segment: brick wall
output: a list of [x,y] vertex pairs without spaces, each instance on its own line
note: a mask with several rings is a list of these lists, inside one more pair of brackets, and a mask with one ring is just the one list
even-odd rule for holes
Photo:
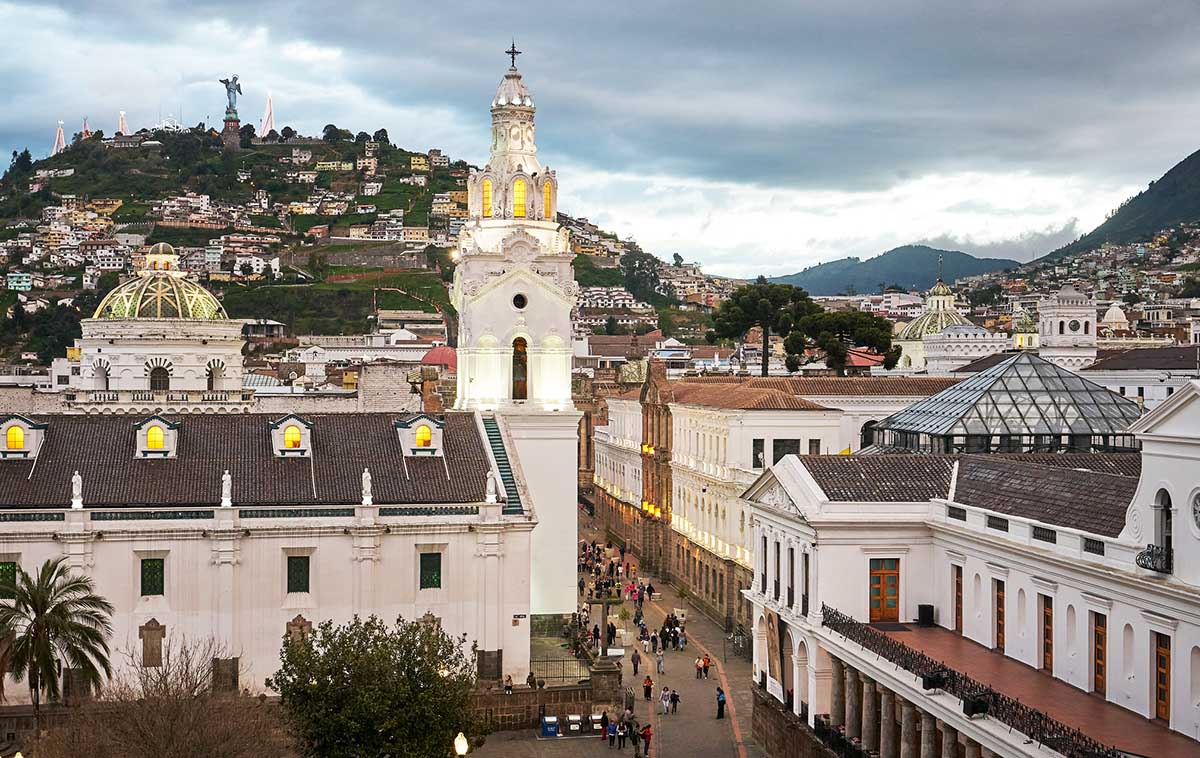
[[475,698],[476,718],[491,731],[502,731],[539,728],[542,715],[558,716],[560,722],[565,722],[568,715],[575,714],[581,715],[586,719],[592,712],[593,702],[591,684],[551,686],[535,690],[520,685],[515,688],[512,695],[504,695],[502,690],[490,690],[478,693]]
[[762,747],[768,758],[836,758],[837,754],[820,742],[810,728],[798,718],[784,710],[780,703],[756,689],[753,693],[752,736]]
[[0,413],[32,414],[41,413],[59,413],[63,412],[62,393],[34,392],[30,387],[2,387],[0,391]]

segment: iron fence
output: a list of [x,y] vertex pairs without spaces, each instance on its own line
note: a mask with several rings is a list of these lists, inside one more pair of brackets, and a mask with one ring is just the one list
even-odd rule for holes
[[530,666],[535,678],[549,685],[558,684],[573,684],[590,679],[590,670],[585,661],[572,658],[549,658],[547,659],[531,659]]
[[893,638],[822,603],[823,625],[864,648],[923,679],[927,689],[932,685],[963,700],[982,701],[986,703],[986,713],[1018,732],[1068,758],[1124,758],[1125,753],[1113,747],[1105,745],[1039,711],[993,689],[939,662]]

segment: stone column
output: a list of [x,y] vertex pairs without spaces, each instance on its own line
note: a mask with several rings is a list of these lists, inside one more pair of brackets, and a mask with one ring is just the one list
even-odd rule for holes
[[920,758],[937,758],[936,753],[937,738],[936,731],[937,730],[936,721],[933,716],[925,712],[921,712],[920,745]]
[[861,738],[862,732],[862,685],[858,671],[848,666],[846,680],[846,734],[848,738]]
[[968,737],[965,744],[965,758],[982,758],[981,745]]
[[830,705],[830,716],[831,726],[836,728],[845,724],[845,667],[841,660],[831,656]]
[[906,700],[901,700],[901,725],[900,758],[918,758],[918,752],[919,744],[918,740],[916,710],[913,704]]
[[880,688],[880,721],[881,725],[879,750],[881,758],[896,758],[896,733],[895,700],[894,693],[885,688]]
[[862,676],[863,703],[862,708],[862,736],[863,746],[869,751],[878,751],[880,735],[880,720],[875,682],[866,676]]
[[958,758],[958,735],[955,728],[944,722],[941,723],[942,734],[942,743],[941,758]]

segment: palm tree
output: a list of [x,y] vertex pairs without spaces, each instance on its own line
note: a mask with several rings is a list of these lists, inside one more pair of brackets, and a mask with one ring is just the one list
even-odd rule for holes
[[40,708],[43,692],[50,701],[61,698],[60,665],[77,670],[80,683],[95,688],[102,683],[102,675],[111,676],[108,639],[112,632],[110,618],[114,608],[107,600],[95,593],[93,581],[86,576],[71,575],[63,557],[44,561],[34,578],[18,567],[14,584],[0,583],[0,596],[8,599],[0,602],[0,639],[7,639],[7,670],[14,680],[27,679],[38,731],[42,730]]

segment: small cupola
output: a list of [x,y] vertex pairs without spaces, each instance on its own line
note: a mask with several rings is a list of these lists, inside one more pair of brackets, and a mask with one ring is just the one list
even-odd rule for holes
[[442,449],[444,422],[427,414],[422,413],[416,415],[409,419],[395,422],[395,427],[399,436],[404,456],[442,456]]
[[135,424],[137,458],[175,458],[178,445],[179,424],[170,421],[159,415],[155,415]]
[[37,453],[44,439],[47,424],[37,422],[23,415],[11,414],[0,417],[0,460],[36,458]]
[[295,414],[288,414],[275,421],[271,422],[272,446],[277,457],[310,457],[312,448],[312,423]]

